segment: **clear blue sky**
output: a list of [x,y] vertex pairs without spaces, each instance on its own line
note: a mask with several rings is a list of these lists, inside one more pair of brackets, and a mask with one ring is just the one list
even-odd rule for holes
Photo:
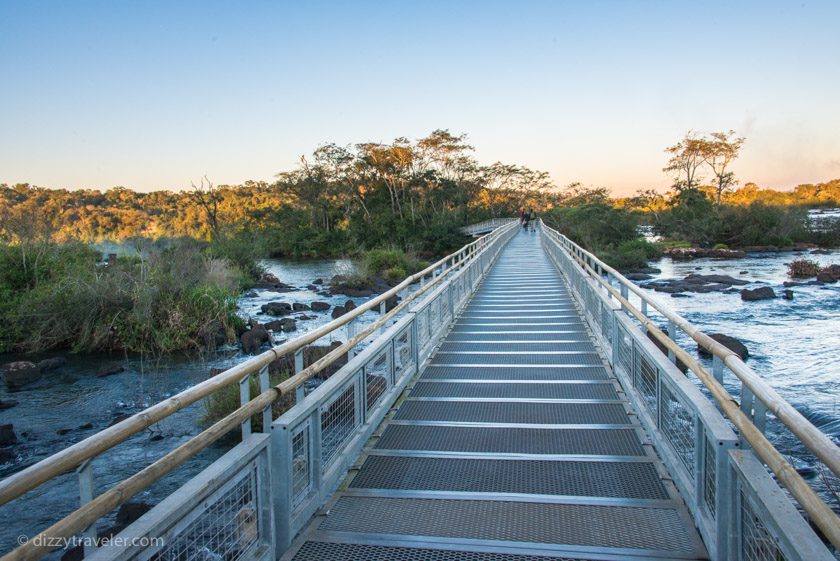
[[323,142],[389,141],[398,136],[419,137],[439,127],[467,133],[481,162],[504,161],[547,170],[560,185],[573,181],[613,187],[619,195],[644,187],[666,187],[664,148],[690,129],[709,131],[733,128],[749,138],[735,170],[741,180],[782,188],[840,177],[840,2],[557,1],[463,2],[454,1],[315,2],[0,1],[0,182],[71,188],[125,186],[141,190],[185,188],[205,174],[218,184],[269,179]]

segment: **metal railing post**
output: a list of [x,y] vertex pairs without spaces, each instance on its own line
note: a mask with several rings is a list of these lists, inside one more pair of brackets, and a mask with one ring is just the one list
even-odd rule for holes
[[[248,374],[239,381],[240,396],[240,406],[247,404],[250,400],[250,374]],[[251,421],[250,417],[242,421],[241,426],[241,433],[243,443],[249,437],[251,436]]]
[[[87,460],[77,468],[77,473],[79,482],[80,500],[80,506],[83,506],[90,502],[94,499],[94,480],[92,466],[92,460]],[[93,523],[83,531],[83,536],[86,540],[83,547],[84,556],[87,557],[93,553],[96,548],[93,544],[97,539],[97,534],[96,523]],[[92,542],[89,545],[88,541]]]
[[[298,349],[294,354],[294,370],[295,374],[296,374],[304,369],[304,362],[303,349]],[[303,384],[302,384],[295,388],[295,403],[301,403],[305,397],[305,389]]]
[[[259,371],[260,394],[268,390],[270,385],[269,370],[269,366],[267,365]],[[272,408],[270,404],[263,411],[263,415],[262,432],[268,434],[270,431],[272,420]]]

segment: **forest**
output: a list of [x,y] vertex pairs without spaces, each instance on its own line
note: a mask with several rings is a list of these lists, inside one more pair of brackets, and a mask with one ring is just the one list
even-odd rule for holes
[[[487,218],[516,216],[518,208],[533,209],[548,223],[622,270],[642,267],[662,249],[642,239],[638,225],[647,224],[666,242],[706,247],[787,246],[797,243],[840,245],[840,225],[815,225],[807,216],[808,208],[840,206],[840,179],[780,191],[748,183],[739,188],[729,167],[745,142],[731,131],[706,135],[691,133],[665,151],[669,158],[665,171],[674,181],[669,193],[641,190],[633,197],[612,198],[609,189],[572,184],[558,188],[546,172],[498,162],[484,166],[477,161],[465,135],[438,129],[420,139],[397,138],[391,144],[362,143],[351,146],[324,144],[270,182],[248,181],[240,185],[214,185],[207,177],[182,190],[141,193],[121,186],[104,191],[39,188],[28,184],[0,185],[0,316],[6,328],[0,336],[0,350],[36,351],[60,347],[82,350],[170,351],[202,347],[233,338],[240,322],[235,313],[238,294],[261,276],[260,259],[266,257],[308,258],[336,256],[360,257],[373,249],[399,250],[421,259],[444,254],[466,243],[458,228]],[[91,242],[116,241],[137,250],[105,268]]]

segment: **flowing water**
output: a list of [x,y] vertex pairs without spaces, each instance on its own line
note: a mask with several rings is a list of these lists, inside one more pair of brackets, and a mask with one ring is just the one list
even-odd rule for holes
[[[229,367],[247,358],[231,347],[207,358],[169,356],[159,361],[129,357],[67,355],[67,366],[47,373],[40,381],[13,393],[0,384],[0,400],[17,400],[19,405],[0,412],[0,424],[13,423],[20,442],[12,447],[13,460],[0,466],[0,477],[4,477],[104,428],[121,415],[135,413],[206,378],[210,368]],[[742,303],[738,294],[713,293],[674,298],[657,292],[653,295],[707,332],[721,332],[740,338],[750,350],[749,364],[805,415],[837,440],[840,436],[840,285],[794,287],[794,299]],[[174,415],[147,432],[141,433],[95,460],[93,466],[98,493],[105,490],[194,436],[203,428],[204,405],[199,402]],[[60,477],[0,509],[0,552],[14,548],[19,534],[33,534],[78,507],[78,480],[72,473]],[[283,282],[301,289],[281,294],[261,290],[241,301],[241,314],[265,321],[258,313],[261,305],[271,301],[300,302],[324,301],[341,306],[348,297],[327,297],[305,287],[318,277],[328,281],[332,276],[353,271],[349,260],[295,262],[267,260],[268,269]],[[656,278],[680,278],[692,273],[722,273],[779,289],[786,278],[785,263],[799,256],[785,253],[751,255],[744,259],[721,261],[707,259],[676,263],[667,258],[652,264],[663,271]],[[134,500],[154,504],[224,453],[237,439],[236,435],[214,445]],[[329,313],[304,312],[317,319],[297,321],[298,335],[330,321]],[[103,362],[120,359],[127,371],[100,379],[94,374]],[[782,432],[772,431],[778,445],[807,464],[807,457]],[[840,251],[827,255],[806,256],[824,264],[840,263]],[[0,364],[25,357],[0,354]],[[362,322],[374,321],[378,314],[368,312]],[[360,304],[367,298],[354,298]]]
[[[234,347],[222,349],[210,357],[168,356],[157,360],[133,356],[50,354],[34,356],[0,355],[0,364],[21,360],[35,361],[61,355],[68,361],[64,367],[48,372],[37,382],[13,392],[0,383],[0,401],[15,400],[19,405],[0,411],[0,424],[13,424],[19,442],[8,449],[12,455],[10,461],[0,460],[0,478],[5,477],[103,429],[121,416],[135,413],[206,379],[211,368],[228,368],[248,358]],[[97,493],[102,492],[196,435],[204,428],[205,405],[198,402],[171,416],[148,431],[138,434],[95,460],[93,466]],[[75,474],[66,474],[0,508],[0,553],[15,547],[19,535],[43,529],[80,506],[78,480]],[[306,289],[315,279],[322,278],[326,283],[335,275],[353,272],[353,263],[348,260],[288,261],[266,260],[267,269],[285,283],[299,289],[285,293],[256,290],[256,295],[240,300],[240,314],[263,322],[273,318],[259,314],[261,305],[273,301],[309,303],[316,300],[340,306],[349,299],[345,296],[326,296]],[[237,434],[214,445],[134,500],[154,504],[219,457],[238,441]],[[298,331],[278,338],[297,336],[327,323],[331,318],[329,310],[321,313],[304,312],[315,319],[297,321]],[[97,377],[96,372],[105,362],[121,361],[126,371],[106,377]],[[371,311],[358,320],[362,324],[374,321],[379,315]],[[112,517],[100,523],[100,530],[113,523]],[[331,338],[345,341],[344,329]],[[369,298],[352,298],[359,305]]]

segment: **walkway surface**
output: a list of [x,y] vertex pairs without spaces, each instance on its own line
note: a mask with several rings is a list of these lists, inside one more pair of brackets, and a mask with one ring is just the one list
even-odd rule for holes
[[511,241],[395,414],[381,427],[360,460],[361,467],[303,534],[288,555],[297,561],[350,560],[447,560],[492,561],[554,558],[573,559],[706,559],[706,553],[690,518],[620,391],[620,387],[606,367],[559,273],[542,250],[538,235],[520,232]]

